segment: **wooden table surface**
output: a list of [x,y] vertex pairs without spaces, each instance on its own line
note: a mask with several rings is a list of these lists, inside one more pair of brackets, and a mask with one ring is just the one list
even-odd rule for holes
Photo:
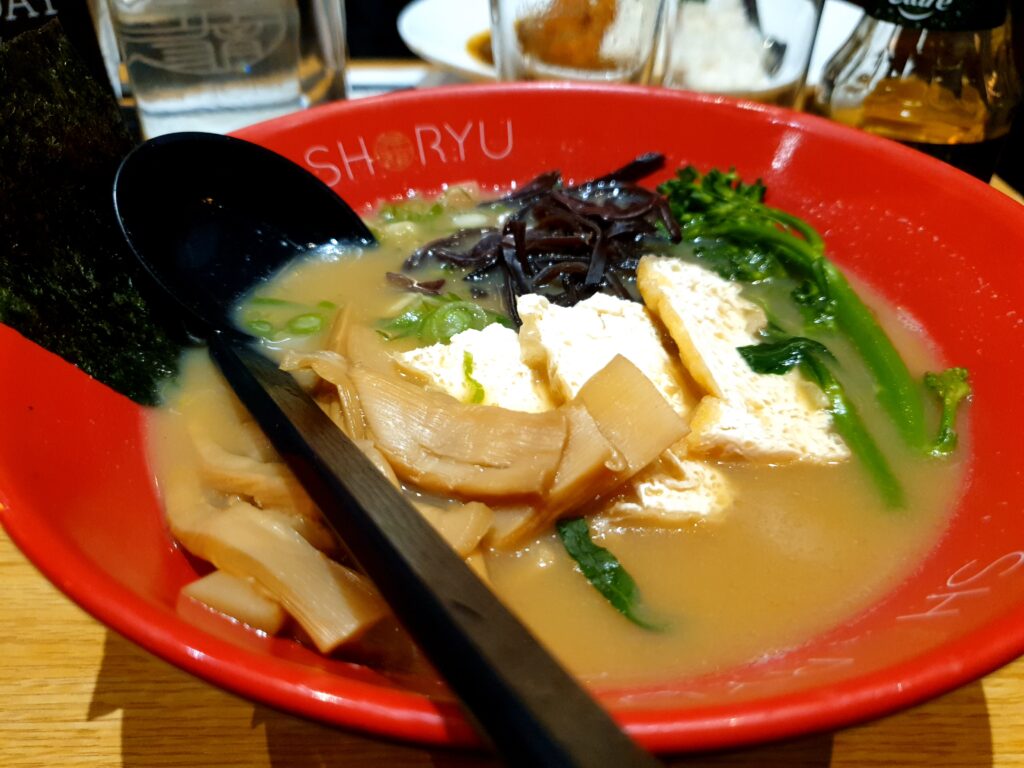
[[[354,766],[385,766],[389,768],[475,768],[497,764],[484,756],[397,744],[319,725],[234,696],[170,666],[105,628],[75,606],[33,568],[0,529],[0,768],[53,768],[57,766],[109,766],[115,768],[263,768],[350,768]],[[1024,766],[1024,657],[989,676],[914,709],[863,726],[744,751],[669,759],[672,766],[749,766],[811,768],[868,766],[1001,767]]]
[[[122,768],[350,768],[357,766],[385,766],[389,768],[481,768],[498,764],[481,756],[395,744],[323,726],[238,698],[163,662],[96,622],[62,595],[28,563],[5,535],[0,531],[0,764],[4,768],[48,768],[78,766]],[[1024,657],[989,676],[921,706],[868,725],[750,750],[668,760],[672,766],[742,766],[771,768],[882,767],[920,766],[970,768],[1024,766]]]

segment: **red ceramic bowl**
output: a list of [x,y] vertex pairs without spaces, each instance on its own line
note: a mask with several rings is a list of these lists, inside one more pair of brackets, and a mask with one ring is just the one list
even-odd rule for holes
[[[919,568],[867,612],[781,657],[697,679],[666,681],[640,689],[598,691],[629,732],[650,749],[668,751],[733,746],[850,724],[904,707],[978,677],[1024,652],[1024,409],[1018,405],[1024,373],[1024,208],[959,172],[909,150],[817,119],[761,106],[658,90],[542,85],[473,87],[407,93],[322,108],[247,129],[240,134],[307,166],[357,207],[405,192],[470,179],[501,187],[555,166],[576,179],[602,172],[648,150],[666,152],[670,169],[681,163],[736,167],[745,178],[764,177],[773,203],[801,214],[824,233],[834,259],[923,324],[948,361],[971,368],[976,394],[971,416],[970,468],[947,533]],[[472,744],[473,734],[455,705],[402,688],[366,667],[325,659],[289,641],[262,638],[223,622],[187,623],[174,611],[177,590],[194,572],[165,529],[142,447],[142,409],[0,325],[0,409],[0,518],[13,539],[51,580],[98,619],[167,660],[242,695],[322,721],[399,738],[438,744]]]

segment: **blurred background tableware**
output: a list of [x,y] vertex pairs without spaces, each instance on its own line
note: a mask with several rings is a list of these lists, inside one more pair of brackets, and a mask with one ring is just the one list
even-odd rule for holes
[[151,137],[178,130],[226,132],[312,105],[345,97],[345,8],[342,0],[109,0],[110,17],[144,136]]
[[556,79],[622,83],[649,83],[655,57],[664,0],[491,0],[492,25],[491,36],[494,60],[499,78],[505,80],[547,80]]
[[881,0],[866,0],[862,3],[865,13],[845,42],[824,66],[820,87],[811,105],[813,111],[837,121],[911,145],[986,180],[992,176],[1022,91],[1012,52],[1008,0],[927,4]]
[[[1015,112],[1013,125],[1004,145],[996,170],[996,176],[1018,190],[1024,188],[1024,109],[1020,102]],[[1011,6],[1011,44],[1013,48],[1014,59],[1019,79],[1024,81],[1024,11],[1019,9],[1015,12]]]
[[671,0],[668,4],[661,81],[665,86],[695,91],[725,94],[792,107],[799,107],[821,13],[822,0]]
[[491,20],[489,0],[414,0],[405,6],[397,19],[397,31],[405,45],[418,57],[446,69],[459,77],[474,81],[496,79],[491,42]]

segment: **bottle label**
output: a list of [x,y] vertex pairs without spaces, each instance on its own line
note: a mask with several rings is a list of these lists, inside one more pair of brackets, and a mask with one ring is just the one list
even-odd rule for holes
[[1008,4],[1005,0],[858,0],[858,4],[873,18],[911,28],[950,31],[987,30],[1000,26],[1005,22]]

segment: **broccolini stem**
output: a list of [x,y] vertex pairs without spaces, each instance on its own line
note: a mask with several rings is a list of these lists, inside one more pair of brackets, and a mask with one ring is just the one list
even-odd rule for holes
[[810,273],[814,263],[822,259],[822,255],[807,242],[773,225],[762,225],[738,222],[729,226],[726,236],[730,238],[750,243],[769,243],[778,247],[784,251],[790,266],[797,267],[802,273]]
[[784,225],[799,232],[810,247],[823,256],[825,248],[824,240],[816,230],[804,221],[797,217],[775,208],[768,208],[772,216]]
[[819,289],[834,301],[835,321],[860,354],[875,381],[876,398],[897,427],[903,439],[909,446],[923,450],[928,446],[921,388],[871,311],[863,302],[837,267],[809,242],[775,227],[740,223],[733,228],[729,235],[744,240],[766,242],[779,246],[781,254],[790,259],[789,267],[794,267],[820,284]]
[[846,442],[852,453],[863,465],[873,480],[887,505],[892,508],[903,508],[906,504],[904,490],[885,457],[864,424],[854,404],[849,400],[843,387],[824,363],[809,354],[801,365],[807,377],[817,382],[829,403],[828,410],[832,417],[834,427]]
[[877,400],[896,425],[905,443],[916,449],[923,449],[927,444],[923,403],[921,389],[899,354],[871,311],[863,302],[836,266],[826,260],[824,267],[828,293],[834,299],[836,320],[865,362],[876,384],[875,391]]
[[868,431],[854,405],[848,397],[843,386],[825,362],[832,354],[820,343],[804,337],[787,337],[777,330],[767,329],[762,332],[762,344],[738,347],[739,354],[755,373],[781,375],[795,368],[807,379],[817,385],[826,398],[834,428],[845,441],[853,456],[860,461],[889,507],[905,507],[905,497],[903,489],[884,455]]

